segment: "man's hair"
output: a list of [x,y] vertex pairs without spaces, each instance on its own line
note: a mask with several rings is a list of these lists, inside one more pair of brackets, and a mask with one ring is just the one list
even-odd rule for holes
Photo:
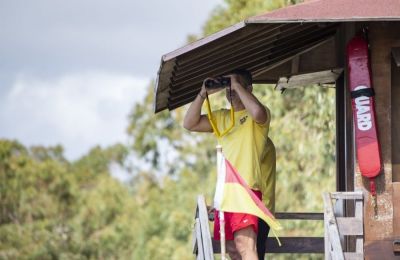
[[236,69],[231,72],[233,74],[235,74],[241,76],[241,77],[244,81],[244,82],[247,86],[245,87],[252,85],[253,81],[252,79],[252,75],[248,70],[244,69]]

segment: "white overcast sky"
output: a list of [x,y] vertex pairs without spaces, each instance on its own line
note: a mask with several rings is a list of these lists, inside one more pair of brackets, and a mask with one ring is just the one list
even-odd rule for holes
[[150,81],[156,77],[162,55],[184,45],[188,34],[199,34],[204,23],[212,10],[218,5],[223,4],[223,0],[199,0],[195,1],[179,0],[116,0],[112,1],[98,0],[37,0],[33,1],[17,0],[0,0],[0,138],[17,139],[25,145],[53,145],[60,144],[64,146],[67,158],[77,159],[97,143],[103,146],[128,140],[125,132],[128,122],[127,117],[135,102],[141,102]]

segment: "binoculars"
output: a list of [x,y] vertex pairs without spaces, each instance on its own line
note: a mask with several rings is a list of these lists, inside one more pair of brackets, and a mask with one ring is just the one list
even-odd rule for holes
[[229,87],[231,85],[231,81],[230,77],[219,77],[215,79],[209,79],[205,81],[205,87],[209,89],[213,89],[225,87]]

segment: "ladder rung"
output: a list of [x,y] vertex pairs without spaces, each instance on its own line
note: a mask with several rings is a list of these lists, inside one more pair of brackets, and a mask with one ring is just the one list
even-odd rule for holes
[[363,193],[360,191],[356,191],[358,192],[331,192],[330,194],[332,199],[363,199]]

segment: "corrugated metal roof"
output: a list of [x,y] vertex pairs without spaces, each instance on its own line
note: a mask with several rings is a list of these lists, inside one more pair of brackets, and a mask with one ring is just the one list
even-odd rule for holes
[[277,80],[282,74],[289,73],[290,61],[294,58],[312,51],[325,56],[317,61],[312,61],[312,57],[306,57],[306,60],[311,60],[306,67],[308,68],[315,63],[322,70],[336,67],[334,38],[340,22],[377,19],[382,20],[400,20],[400,0],[382,0],[378,1],[366,0],[317,0],[277,10],[266,14],[253,17],[174,51],[163,56],[156,84],[155,113],[166,109],[171,110],[190,102],[196,97],[204,78],[221,75],[237,68],[244,68],[249,70],[253,75],[255,82],[271,83]]
[[249,22],[270,22],[277,21],[282,22],[283,20],[288,21],[303,21],[307,22],[314,21],[364,21],[379,20],[383,21],[396,20],[400,20],[400,0],[312,0],[299,4],[280,9],[274,11],[250,18]]

